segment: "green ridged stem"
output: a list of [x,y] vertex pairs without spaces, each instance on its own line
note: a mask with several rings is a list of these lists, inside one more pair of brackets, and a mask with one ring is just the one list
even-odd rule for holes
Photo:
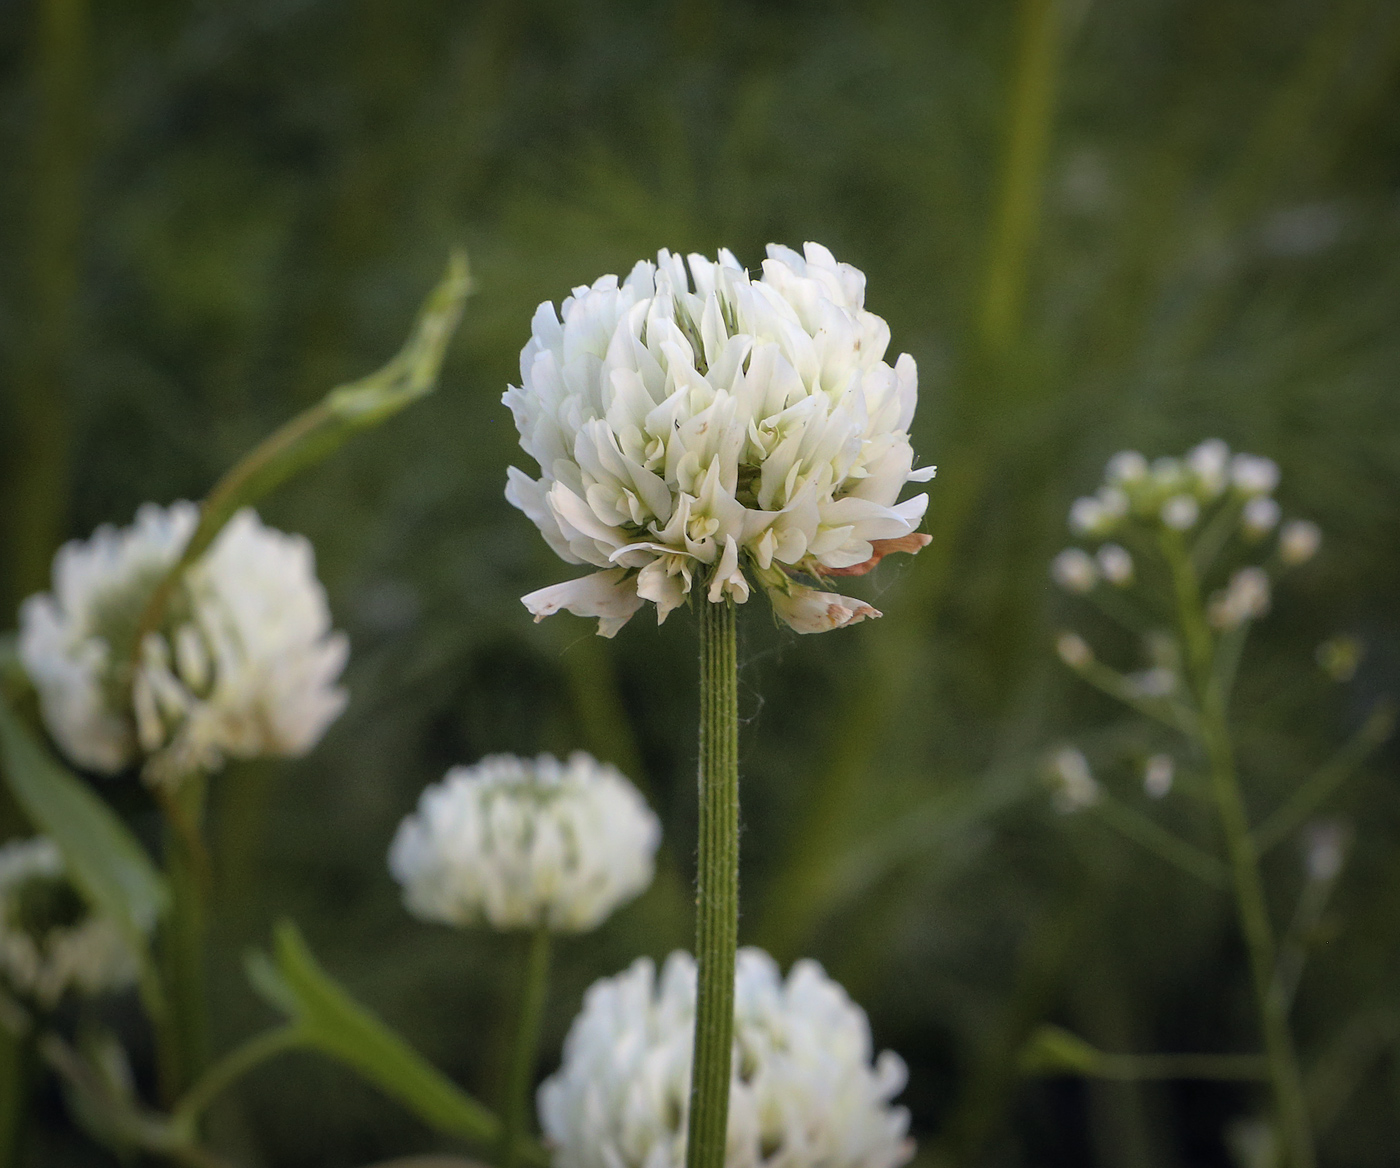
[[698,834],[696,950],[698,981],[686,1168],[724,1168],[732,1049],[735,958],[737,940],[739,837],[737,668],[736,614],[732,602],[713,603],[700,601],[699,829]]
[[1200,735],[1208,760],[1214,798],[1227,849],[1238,914],[1247,948],[1282,1144],[1288,1168],[1315,1168],[1316,1157],[1305,1095],[1288,1019],[1288,998],[1276,973],[1277,946],[1260,875],[1259,860],[1238,781],[1227,717],[1228,697],[1215,670],[1211,635],[1205,617],[1198,579],[1178,532],[1165,532],[1162,546],[1172,574],[1179,623],[1186,651],[1190,681],[1200,712]]
[[517,1031],[507,1085],[502,1142],[500,1157],[504,1168],[515,1168],[520,1163],[528,1130],[530,1096],[547,993],[551,938],[548,924],[540,924],[528,938],[523,963]]

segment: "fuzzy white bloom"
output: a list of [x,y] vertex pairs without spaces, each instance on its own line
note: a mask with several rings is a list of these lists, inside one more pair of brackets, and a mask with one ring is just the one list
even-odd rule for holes
[[137,961],[114,922],[90,911],[66,879],[64,863],[57,847],[45,836],[0,845],[0,969],[17,992],[36,1001],[43,1008],[53,1008],[69,989],[88,995],[125,988],[135,982],[138,970]]
[[[907,1080],[904,1062],[889,1050],[875,1058],[867,1016],[812,960],[798,961],[784,981],[773,958],[756,949],[741,949],[736,963],[733,1066],[725,1166],[738,1168],[897,1168],[912,1156],[907,1110],[890,1105]],[[689,954],[676,952],[668,958],[658,978],[652,961],[640,958],[625,972],[592,985],[566,1039],[562,1066],[537,1093],[540,1122],[556,1168],[680,1168],[684,1165],[695,1004],[696,966]]]
[[1242,511],[1241,520],[1245,536],[1252,540],[1261,539],[1271,531],[1279,522],[1281,512],[1278,502],[1268,495],[1257,495],[1248,499]]
[[1096,557],[1099,569],[1105,580],[1117,587],[1125,587],[1132,583],[1134,575],[1134,564],[1131,554],[1119,545],[1110,543],[1100,546]]
[[1149,464],[1142,454],[1134,450],[1127,450],[1116,453],[1108,462],[1105,476],[1108,482],[1122,486],[1135,485],[1145,481],[1149,473]]
[[577,751],[563,764],[547,754],[530,761],[506,754],[489,756],[471,767],[457,767],[422,793],[416,812],[402,821],[389,851],[389,869],[403,887],[406,907],[423,919],[465,926],[484,920],[498,929],[530,928],[543,924],[556,931],[579,932],[597,927],[615,908],[641,893],[652,880],[661,826],[639,792],[618,770]]
[[1213,595],[1208,606],[1208,617],[1212,626],[1221,631],[1235,629],[1245,622],[1259,618],[1268,612],[1271,600],[1270,579],[1262,568],[1252,566],[1241,569],[1234,573],[1227,588]]
[[1098,582],[1098,568],[1093,558],[1086,552],[1079,548],[1069,548],[1060,552],[1051,562],[1051,576],[1056,584],[1067,591],[1083,594],[1092,591]]
[[1330,882],[1340,874],[1353,833],[1347,824],[1337,821],[1321,821],[1309,824],[1304,833],[1303,841],[1305,866],[1309,879],[1315,882]]
[[1151,798],[1156,799],[1164,798],[1170,791],[1173,785],[1175,773],[1175,764],[1172,756],[1164,753],[1151,755],[1145,762],[1143,779],[1144,792]]
[[1170,696],[1177,688],[1178,680],[1176,672],[1169,668],[1158,666],[1126,675],[1124,681],[1128,693],[1135,697],[1146,698],[1161,698]]
[[1308,520],[1291,520],[1280,529],[1278,547],[1280,559],[1285,565],[1296,566],[1309,561],[1317,552],[1320,547],[1322,535],[1318,525]]
[[206,553],[189,566],[169,604],[162,629],[147,634],[137,653],[134,641],[144,609],[155,587],[176,560],[198,522],[196,505],[181,501],[167,508],[144,504],[130,528],[100,527],[88,541],[65,544],[54,560],[54,592],[28,598],[20,610],[20,656],[39,693],[45,723],[58,745],[78,765],[110,775],[142,756],[148,781],[172,782],[195,769],[215,770],[227,757],[298,756],[311,749],[344,706],[346,694],[334,686],[349,652],[344,634],[333,633],[325,593],[315,575],[313,550],[305,539],[265,527],[250,508],[235,514]]
[[1231,464],[1231,479],[1237,491],[1247,496],[1271,494],[1279,484],[1280,474],[1278,464],[1269,458],[1245,453],[1235,454]]
[[1168,498],[1161,506],[1161,518],[1163,523],[1174,530],[1183,531],[1188,530],[1196,524],[1200,514],[1200,506],[1196,498],[1190,495],[1180,494]]
[[1195,479],[1196,490],[1207,500],[1214,499],[1223,493],[1229,481],[1229,467],[1230,451],[1228,445],[1220,439],[1209,439],[1201,443],[1186,455],[1186,464]]
[[[916,552],[929,538],[915,533],[927,505],[926,494],[898,502],[905,483],[930,479],[934,468],[914,469],[908,431],[918,398],[915,363],[907,354],[887,364],[888,326],[863,307],[865,277],[811,242],[803,254],[771,244],[759,279],[751,279],[727,250],[715,261],[660,252],[656,263],[639,262],[623,282],[611,275],[575,290],[557,313],[549,302],[540,306],[521,357],[521,384],[505,393],[525,451],[541,468],[538,480],[512,466],[506,496],[531,519],[560,558],[599,571],[522,598],[537,620],[561,609],[600,618],[599,634],[610,637],[648,600],[662,620],[698,588],[707,600],[747,601],[752,580],[773,595],[791,596],[798,572],[814,578],[864,573],[890,551]],[[777,612],[803,633],[841,626],[807,619],[780,604]],[[832,601],[824,611],[850,614],[848,621],[878,615],[870,606]]]
[[1077,634],[1067,631],[1061,633],[1056,640],[1056,651],[1063,663],[1071,669],[1081,670],[1094,662],[1094,652],[1087,642]]
[[1052,752],[1046,759],[1045,772],[1053,791],[1053,801],[1056,808],[1061,814],[1070,814],[1094,805],[1100,797],[1100,790],[1087,760],[1082,752],[1071,746],[1063,746]]

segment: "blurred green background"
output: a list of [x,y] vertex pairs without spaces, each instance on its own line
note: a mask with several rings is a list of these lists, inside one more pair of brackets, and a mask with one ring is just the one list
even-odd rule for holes
[[[1210,435],[1279,460],[1284,508],[1324,527],[1324,553],[1285,587],[1248,651],[1240,721],[1259,809],[1268,808],[1400,684],[1400,16],[1392,0],[1176,0],[824,3],[460,3],[390,0],[18,0],[0,7],[0,597],[7,611],[46,582],[53,549],[154,499],[197,498],[246,447],[335,384],[373,369],[395,350],[453,243],[468,246],[478,287],[437,394],[268,500],[268,521],[312,538],[338,624],[351,635],[350,708],[307,761],[233,768],[216,783],[216,1033],[224,1046],[269,1018],[244,985],[238,957],[284,913],[298,920],[329,969],[459,1081],[490,1099],[502,1062],[515,956],[510,939],[423,926],[403,913],[383,861],[395,824],[446,767],[494,751],[591,749],[637,778],[666,823],[668,852],[655,888],[594,935],[561,944],[540,1074],[550,1070],[585,985],[635,957],[689,945],[695,750],[694,618],[681,612],[658,632],[645,613],[611,643],[568,615],[534,627],[517,597],[570,574],[502,495],[515,429],[501,404],[537,303],[657,251],[727,248],[755,267],[767,241],[819,240],[869,275],[868,303],[920,365],[919,460],[939,464],[921,557],[885,564],[863,588],[886,618],[830,637],[796,639],[755,603],[743,612],[744,821],[742,941],[819,959],[869,1011],[877,1042],[904,1054],[921,1165],[1228,1165],[1224,1128],[1263,1105],[1250,1088],[1020,1080],[1014,1058],[1031,1027],[1048,1018],[1113,1051],[1255,1049],[1254,1017],[1230,905],[1088,820],[1055,815],[1037,772],[1044,748],[1114,716],[1055,662],[1049,645],[1072,607],[1047,582],[1067,506],[1119,447],[1174,454]],[[1321,1143],[1327,1166],[1400,1163],[1400,756],[1392,744],[1347,789],[1335,807],[1358,834],[1295,1014],[1305,1061],[1326,1060],[1343,1104]],[[441,1146],[431,1133],[338,1068],[295,1054],[252,1077],[217,1117],[217,1140],[249,1164],[328,1167]],[[31,1164],[108,1164],[75,1134],[51,1085],[29,1132]],[[1330,688],[1315,676],[1314,646],[1338,630],[1361,637],[1369,653],[1354,683]],[[1282,922],[1298,882],[1298,851],[1284,848],[1269,870]],[[155,820],[135,779],[102,788],[152,834]],[[110,1007],[146,1074],[150,1058],[133,999]]]

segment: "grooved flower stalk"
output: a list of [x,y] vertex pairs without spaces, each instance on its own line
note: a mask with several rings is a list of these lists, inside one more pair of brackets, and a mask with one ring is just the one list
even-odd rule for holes
[[738,767],[737,656],[735,608],[732,602],[700,603],[699,835],[697,875],[697,935],[698,988],[686,1168],[722,1168],[725,1159],[731,1064],[738,909],[739,810]]

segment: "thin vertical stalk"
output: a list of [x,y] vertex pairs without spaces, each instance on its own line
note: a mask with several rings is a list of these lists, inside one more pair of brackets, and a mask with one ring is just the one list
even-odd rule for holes
[[698,843],[696,952],[698,981],[686,1168],[724,1168],[732,1049],[735,958],[737,940],[739,835],[737,669],[736,617],[733,602],[712,603],[700,601],[699,839]]
[[1206,751],[1215,803],[1226,842],[1238,914],[1248,953],[1274,1100],[1287,1163],[1292,1168],[1315,1168],[1316,1158],[1300,1071],[1287,1018],[1288,1000],[1276,971],[1277,946],[1260,875],[1259,863],[1237,777],[1227,716],[1228,697],[1214,668],[1211,636],[1204,618],[1199,582],[1178,533],[1167,532],[1162,543],[1172,574],[1180,626],[1187,653],[1191,685],[1199,706],[1201,739]]
[[504,1168],[516,1168],[528,1130],[529,1104],[548,983],[551,935],[548,925],[541,923],[526,941],[521,982],[517,1030],[508,1078],[504,1114],[501,1160]]
[[169,1007],[162,1031],[156,1038],[161,1096],[167,1104],[173,1104],[205,1068],[208,1061],[207,981],[205,949],[210,882],[209,860],[202,836],[206,780],[201,774],[187,775],[177,789],[161,796],[166,822],[165,869],[172,896],[170,911],[162,929],[160,954]]

